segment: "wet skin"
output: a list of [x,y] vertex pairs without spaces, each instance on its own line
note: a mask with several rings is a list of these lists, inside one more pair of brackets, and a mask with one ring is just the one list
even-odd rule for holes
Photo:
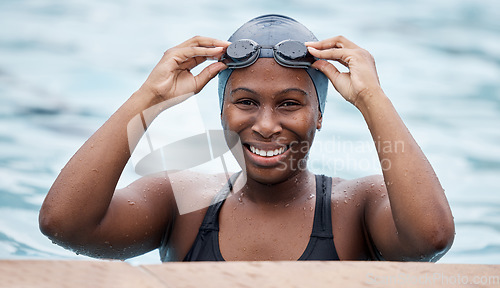
[[[314,86],[306,70],[285,68],[277,64],[274,59],[262,58],[250,67],[234,70],[227,83],[221,119],[224,129],[235,131],[239,135],[243,145],[247,176],[247,182],[243,189],[237,192],[238,197],[229,198],[222,208],[220,222],[221,228],[220,235],[221,253],[227,259],[267,260],[272,259],[298,259],[306,247],[312,227],[314,203],[309,195],[315,194],[315,183],[313,175],[307,170],[305,159],[317,129],[321,127],[322,119]],[[266,151],[285,152],[270,157],[258,155],[255,149]]]
[[[237,191],[224,202],[219,219],[220,226],[219,239],[221,253],[226,260],[296,260],[302,255],[309,241],[314,217],[316,185],[314,175],[307,170],[304,160],[313,141],[316,130],[320,128],[322,119],[313,83],[305,70],[285,68],[279,65],[272,59],[259,59],[255,64],[247,68],[234,71],[228,81],[221,119],[224,128],[238,133],[245,150],[244,154],[248,179],[242,190]],[[338,254],[341,259],[367,259],[371,257],[362,225],[362,208],[361,203],[367,196],[355,195],[363,185],[349,187],[349,182],[342,186],[342,179],[334,178],[332,208],[333,227]],[[250,146],[267,151],[271,151],[284,146],[288,148],[283,154],[271,157],[257,155],[251,151]],[[172,243],[193,243],[197,228],[185,234],[178,228],[180,237],[174,237]],[[195,213],[178,218],[199,218],[194,221],[200,224],[205,212]],[[184,249],[178,249],[178,260],[182,259],[191,245],[182,245]],[[350,202],[343,203],[347,195]],[[187,227],[187,225],[174,225],[178,227]],[[342,189],[343,193],[337,192],[337,188]]]
[[[167,50],[144,84],[82,146],[65,166],[52,186],[40,210],[40,228],[53,242],[82,254],[100,258],[126,259],[156,249],[166,240],[172,260],[182,260],[192,246],[211,199],[225,181],[225,175],[201,175],[193,172],[161,173],[141,178],[122,189],[116,189],[117,182],[144,130],[129,130],[128,122],[147,109],[158,114],[186,98],[180,97],[198,92],[226,66],[219,62],[211,63],[197,75],[190,74],[191,69],[208,59],[220,59],[229,42],[197,36]],[[271,59],[259,59],[254,65],[234,72],[228,82],[221,120],[224,128],[238,133],[243,143],[248,180],[244,183],[239,179],[242,188],[227,198],[221,209],[219,239],[221,253],[226,260],[297,260],[307,245],[312,228],[315,199],[315,179],[303,162],[322,120],[312,82],[304,70],[280,67]],[[437,261],[452,245],[454,234],[453,218],[443,190],[432,168],[380,86],[373,59],[369,53],[344,37],[339,36],[306,45],[315,57],[339,62],[349,68],[349,73],[340,73],[330,62],[319,60],[312,64],[327,76],[337,91],[360,111],[374,140],[404,143],[404,150],[397,153],[377,151],[378,157],[391,165],[391,169],[383,169],[383,174],[350,180],[334,178],[332,188],[332,224],[335,246],[341,260],[375,259],[373,249],[378,249],[386,260],[421,261]],[[184,205],[198,207],[196,212],[182,213],[180,207]],[[172,183],[183,183],[182,195],[176,194]]]

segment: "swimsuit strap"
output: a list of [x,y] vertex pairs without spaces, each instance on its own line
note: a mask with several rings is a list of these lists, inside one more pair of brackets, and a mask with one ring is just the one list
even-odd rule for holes
[[237,178],[241,173],[241,171],[234,174],[230,177],[228,181],[221,189],[213,199],[207,211],[203,221],[199,229],[208,230],[214,230],[218,231],[219,229],[218,217],[219,211],[224,201],[229,195],[233,191],[233,186]]
[[311,235],[312,237],[329,238],[333,238],[332,224],[331,213],[331,201],[332,179],[323,175],[315,175],[316,179],[316,207],[315,211],[313,227]]

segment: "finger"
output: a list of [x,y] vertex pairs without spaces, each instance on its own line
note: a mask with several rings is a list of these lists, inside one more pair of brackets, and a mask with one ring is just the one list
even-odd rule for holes
[[317,60],[310,66],[317,69],[324,73],[332,82],[333,83],[339,75],[341,72],[332,64],[325,60]]
[[203,69],[198,75],[194,77],[196,89],[195,87],[195,93],[199,93],[203,87],[221,71],[227,68],[227,67],[224,63],[220,62],[216,62],[211,64]]
[[191,58],[179,65],[179,68],[184,70],[185,69],[190,70],[194,68],[207,60],[207,57],[202,56],[199,56]]
[[334,65],[325,60],[316,60],[311,66],[319,70],[325,74],[329,79],[333,85],[336,90],[342,95],[344,95],[347,89],[350,85],[349,73],[343,73],[338,70]]
[[217,39],[208,37],[199,36],[195,36],[177,46],[178,47],[226,47],[230,45],[231,43],[227,41]]
[[182,69],[192,69],[197,66],[206,61],[207,60],[220,60],[222,56],[225,53],[221,52],[212,56],[197,56],[189,59],[185,62],[178,66]]
[[351,54],[349,53],[353,51],[340,48],[335,48],[324,50],[319,50],[313,47],[308,47],[308,51],[314,56],[321,59],[332,60],[338,61],[338,62],[347,67],[349,67],[349,61]]
[[178,65],[180,65],[185,62],[195,57],[205,57],[212,58],[217,57],[223,52],[224,48],[222,47],[209,48],[205,47],[187,47],[183,48],[176,49],[172,51],[172,55],[165,56],[170,59],[170,58],[176,61]]
[[347,48],[352,49],[361,48],[354,43],[343,36],[337,36],[335,37],[316,42],[306,42],[305,45],[311,47],[322,50],[326,49],[335,48]]

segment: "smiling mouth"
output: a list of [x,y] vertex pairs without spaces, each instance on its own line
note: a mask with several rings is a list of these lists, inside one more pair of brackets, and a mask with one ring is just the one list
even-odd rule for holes
[[284,153],[288,150],[288,146],[284,146],[273,150],[266,150],[257,148],[251,145],[247,145],[249,144],[245,145],[248,149],[250,151],[254,154],[259,156],[266,157],[271,157],[283,154]]

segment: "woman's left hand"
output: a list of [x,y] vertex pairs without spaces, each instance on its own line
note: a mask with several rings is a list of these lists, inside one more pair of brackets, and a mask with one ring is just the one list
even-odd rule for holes
[[[314,56],[323,60],[319,60],[312,64],[312,67],[322,71],[330,80],[337,91],[348,101],[358,107],[359,101],[371,96],[374,92],[378,92],[382,91],[379,81],[374,59],[369,52],[361,48],[349,40],[342,36],[339,36],[317,42],[306,42],[309,52]],[[331,63],[325,60],[332,60],[340,63],[348,68],[349,72],[341,72]]]

